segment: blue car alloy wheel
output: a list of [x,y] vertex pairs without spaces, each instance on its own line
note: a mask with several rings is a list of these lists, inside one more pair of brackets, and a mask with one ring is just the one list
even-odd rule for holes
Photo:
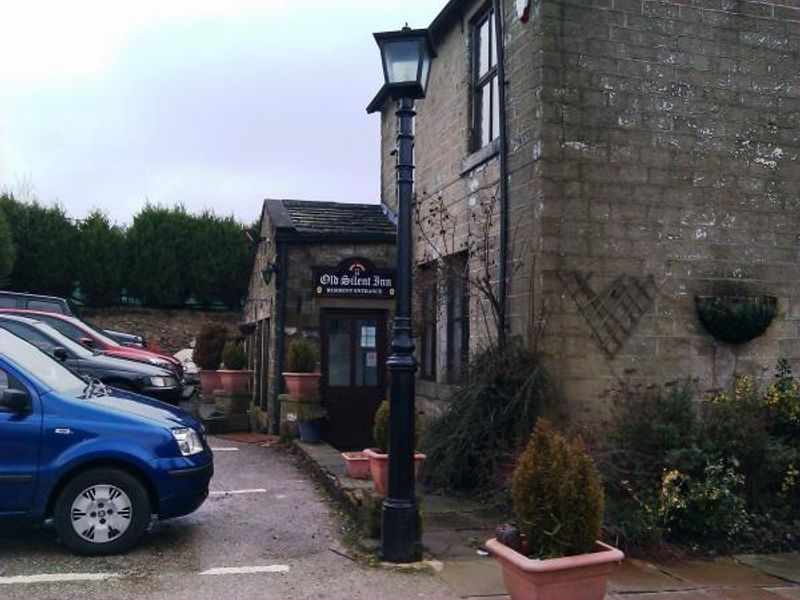
[[138,540],[146,529],[151,517],[151,503],[146,489],[138,479],[127,472],[115,469],[93,469],[81,473],[68,482],[57,498],[55,509],[55,527],[62,541],[75,552],[86,555],[104,555],[124,552]]

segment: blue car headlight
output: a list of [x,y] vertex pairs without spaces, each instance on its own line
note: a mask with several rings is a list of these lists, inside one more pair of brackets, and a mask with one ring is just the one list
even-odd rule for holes
[[177,428],[172,430],[172,434],[178,445],[180,451],[183,456],[188,456],[203,452],[203,446],[199,435],[193,428]]

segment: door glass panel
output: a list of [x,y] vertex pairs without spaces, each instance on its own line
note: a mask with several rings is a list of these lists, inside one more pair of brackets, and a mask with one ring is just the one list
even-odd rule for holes
[[351,339],[350,320],[346,318],[331,318],[328,323],[328,386],[350,386],[351,347]]
[[356,345],[355,380],[355,386],[374,386],[378,385],[378,360],[377,337],[377,323],[376,319],[358,319],[356,322],[356,330],[358,337]]

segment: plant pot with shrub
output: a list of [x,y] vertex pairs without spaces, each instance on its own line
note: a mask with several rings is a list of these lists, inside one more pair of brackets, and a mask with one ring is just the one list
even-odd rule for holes
[[217,370],[222,360],[222,353],[228,337],[228,330],[224,325],[216,323],[206,323],[201,328],[196,337],[195,346],[193,353],[193,362],[200,368],[199,375],[203,394],[210,397],[214,391],[221,388],[221,384]]
[[244,368],[247,362],[247,358],[242,341],[229,340],[225,344],[222,355],[222,361],[225,368],[218,370],[221,385],[225,391],[232,394],[247,392],[249,388],[250,378],[252,371],[246,370]]
[[[375,491],[382,494],[386,494],[388,489],[389,441],[389,400],[384,400],[375,413],[373,431],[373,436],[377,447],[365,449],[362,453],[369,459],[369,468]],[[414,459],[415,476],[418,476],[422,462],[427,457],[423,454],[415,451]],[[418,413],[415,417],[415,445],[420,436],[420,421]]]
[[603,509],[603,492],[597,470],[579,437],[568,443],[547,420],[539,419],[516,466],[512,481],[512,496],[517,525],[499,528],[496,536],[486,543],[487,549],[500,561],[506,585],[512,600],[604,600],[607,576],[625,558],[621,551],[597,540],[601,532]]
[[281,394],[281,403],[284,407],[287,419],[297,422],[297,430],[301,442],[317,443],[322,440],[322,430],[328,413],[323,406],[318,393],[314,393],[307,396],[294,396],[290,394]]
[[316,394],[319,388],[320,373],[316,372],[317,360],[317,349],[310,341],[299,339],[291,342],[288,353],[287,362],[287,371],[282,373],[288,393],[299,398],[307,397]]

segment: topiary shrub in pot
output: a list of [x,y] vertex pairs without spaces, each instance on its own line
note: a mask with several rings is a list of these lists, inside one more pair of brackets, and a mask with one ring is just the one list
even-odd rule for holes
[[316,371],[318,356],[316,347],[309,341],[302,339],[297,339],[290,343],[286,364],[287,369],[283,374],[286,387],[288,393],[301,399],[315,395],[318,391],[321,374]]
[[[363,454],[368,458],[370,472],[373,482],[374,489],[381,494],[386,494],[388,487],[389,420],[390,409],[389,400],[384,400],[378,408],[374,416],[373,435],[377,447],[363,450]],[[424,454],[415,451],[414,458],[415,476],[418,476],[422,462],[425,458]],[[415,416],[415,445],[420,436],[422,429],[418,412]]]
[[[568,442],[546,419],[539,419],[516,466],[512,481],[512,498],[521,540],[520,549],[515,549],[493,537],[485,546],[501,562],[506,586],[512,599],[561,600],[603,600],[605,593],[607,575],[625,558],[622,552],[597,540],[601,532],[603,508],[603,492],[598,473],[580,438]],[[505,541],[514,540],[512,546],[517,544],[517,537],[506,532]]]
[[228,330],[224,325],[217,323],[206,323],[201,328],[196,337],[195,346],[193,353],[193,361],[200,369],[199,373],[203,394],[210,396],[214,390],[222,388],[217,370],[221,364],[223,350],[228,337]]
[[252,371],[243,369],[247,363],[247,357],[242,341],[230,340],[225,343],[222,355],[222,361],[225,368],[218,371],[222,388],[230,394],[247,392],[249,388],[250,378]]

